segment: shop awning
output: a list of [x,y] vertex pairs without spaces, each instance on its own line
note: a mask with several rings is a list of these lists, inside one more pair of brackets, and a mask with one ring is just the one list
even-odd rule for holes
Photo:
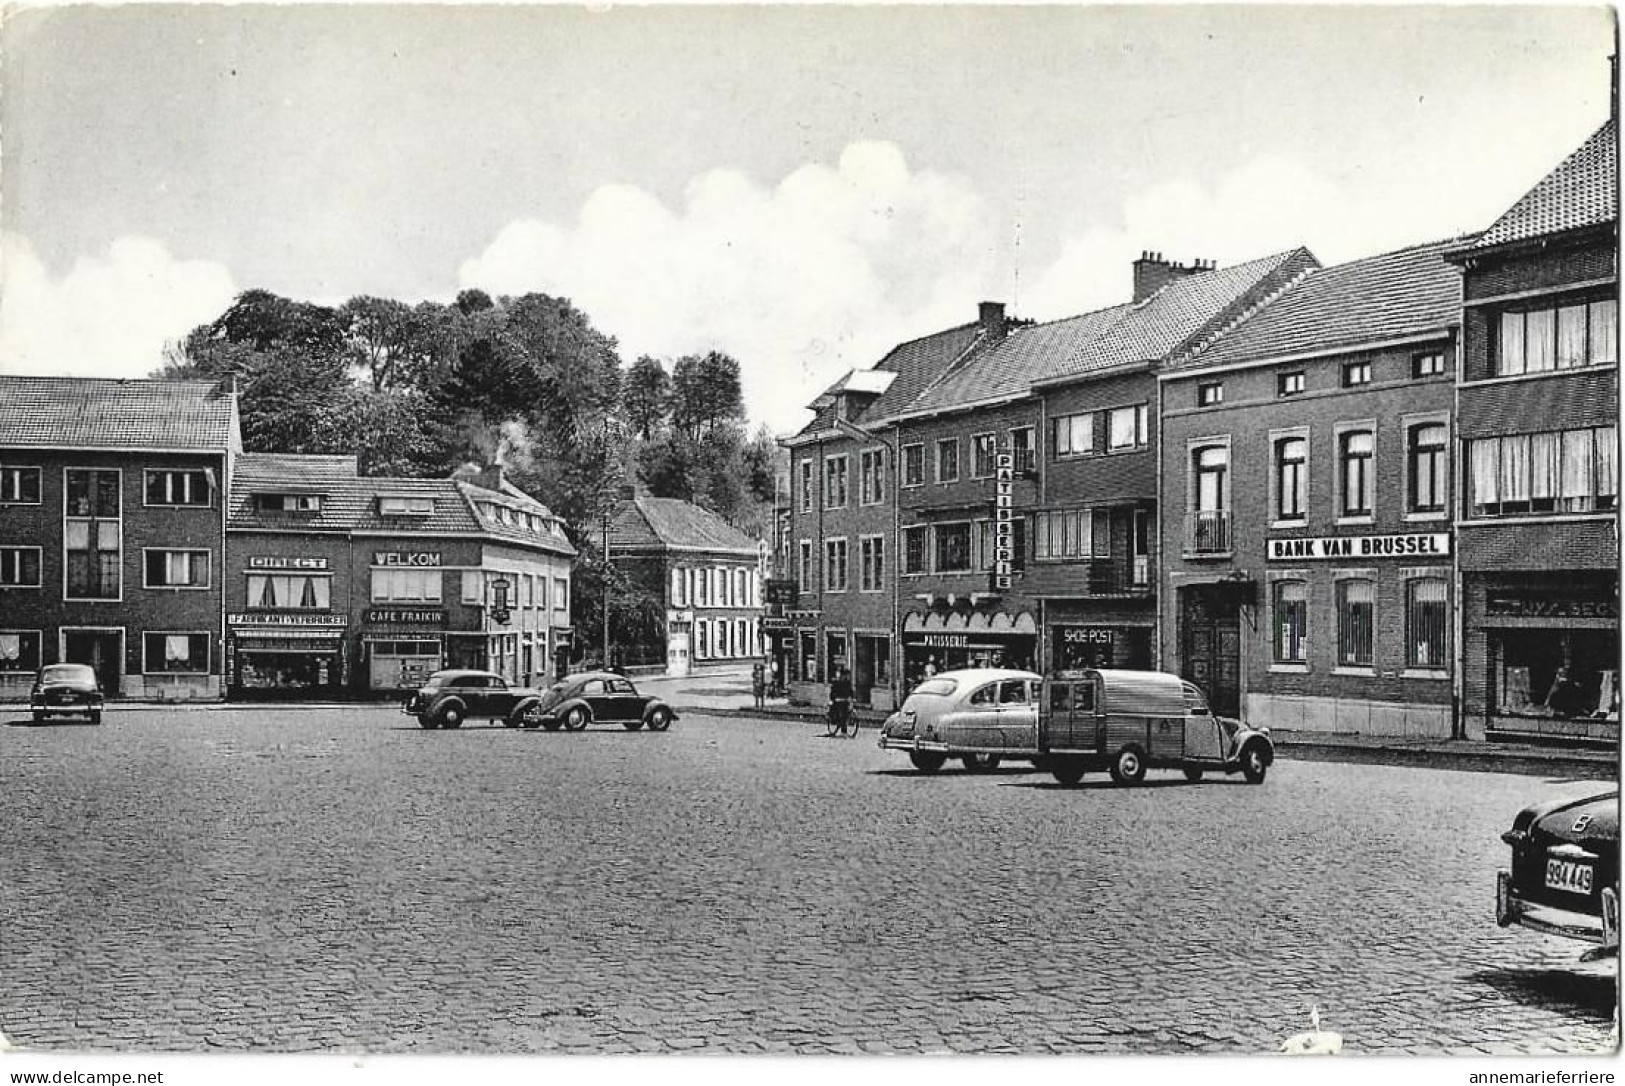
[[903,632],[956,632],[1022,635],[1035,635],[1038,627],[1030,612],[1022,611],[1014,613],[1004,612],[934,612],[912,612],[904,617]]

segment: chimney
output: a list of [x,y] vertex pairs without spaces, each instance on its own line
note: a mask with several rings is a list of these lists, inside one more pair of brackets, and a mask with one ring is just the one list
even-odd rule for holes
[[488,490],[499,492],[503,490],[504,470],[501,464],[492,464],[483,467],[473,476],[472,482],[476,485]]
[[624,485],[619,488],[620,501],[633,501],[637,495],[637,487],[630,485]]
[[979,304],[979,323],[984,337],[989,340],[1001,339],[1006,333],[1008,325],[1004,303],[985,301]]
[[1141,257],[1133,262],[1133,302],[1138,303],[1148,298],[1168,284],[1190,275],[1212,270],[1214,266],[1213,261],[1195,260],[1190,266],[1166,261],[1160,252],[1142,251]]

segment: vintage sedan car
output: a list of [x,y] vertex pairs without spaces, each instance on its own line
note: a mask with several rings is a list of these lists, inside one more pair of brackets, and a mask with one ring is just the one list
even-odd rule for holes
[[104,702],[104,696],[92,666],[85,664],[65,663],[44,666],[38,672],[30,694],[30,707],[35,722],[42,722],[50,716],[85,716],[93,724],[101,724]]
[[1140,783],[1148,768],[1178,768],[1191,781],[1200,780],[1205,772],[1240,773],[1249,784],[1261,784],[1274,758],[1274,745],[1267,728],[1253,728],[1237,720],[1213,715],[1200,689],[1176,676],[1160,672],[1100,668],[1062,672],[1045,680],[1038,724],[1036,765],[1050,772],[1062,786],[1075,786],[1087,771],[1105,769],[1119,786]]
[[521,715],[524,727],[581,731],[593,722],[618,723],[629,731],[646,727],[653,731],[666,731],[677,718],[675,710],[663,700],[652,695],[641,694],[627,678],[612,672],[586,672],[570,676],[549,688],[535,704],[525,708]]
[[1554,799],[1524,807],[1502,838],[1512,849],[1510,869],[1498,872],[1496,902],[1497,922],[1504,927],[1514,924],[1595,944],[1583,957],[1587,961],[1618,954],[1620,930],[1619,915],[1620,860],[1620,792],[1616,789],[1587,797]]
[[1034,672],[1011,669],[967,669],[944,672],[926,679],[913,689],[900,709],[889,716],[881,728],[879,747],[907,752],[914,767],[922,773],[936,773],[950,757],[958,757],[968,771],[990,772],[1006,757],[1033,758],[1037,750],[1037,700],[1042,678]]
[[455,729],[471,718],[499,719],[507,728],[520,727],[524,711],[539,703],[544,692],[536,689],[512,686],[502,677],[491,672],[474,670],[442,670],[429,675],[421,687],[407,695],[402,705],[402,711],[417,718],[424,729]]

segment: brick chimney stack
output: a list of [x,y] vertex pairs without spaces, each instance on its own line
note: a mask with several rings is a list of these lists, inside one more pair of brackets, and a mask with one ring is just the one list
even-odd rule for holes
[[1172,282],[1191,275],[1213,270],[1216,265],[1213,261],[1198,259],[1188,265],[1167,262],[1161,252],[1143,251],[1141,257],[1133,262],[1133,303],[1141,302]]
[[500,464],[491,464],[480,468],[471,480],[474,484],[487,490],[498,492],[502,491],[504,479],[504,467]]
[[1008,330],[1008,320],[1006,316],[1004,303],[985,301],[979,304],[979,322],[984,338],[990,341],[1002,338]]

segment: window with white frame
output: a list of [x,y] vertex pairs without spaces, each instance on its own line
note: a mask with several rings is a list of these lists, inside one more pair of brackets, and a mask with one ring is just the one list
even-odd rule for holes
[[874,505],[883,502],[885,498],[885,451],[880,449],[863,450],[860,456],[860,505]]
[[1108,449],[1114,451],[1145,447],[1148,443],[1149,416],[1147,404],[1139,404],[1107,411],[1108,439]]
[[1010,445],[1016,471],[1029,472],[1035,469],[1034,455],[1034,429],[1031,425],[1012,428],[1009,432]]
[[150,550],[145,551],[145,587],[152,588],[168,587],[179,588],[207,588],[210,583],[210,552],[206,550]]
[[799,592],[813,592],[815,587],[814,574],[813,545],[811,540],[799,540],[798,583]]
[[1057,417],[1051,421],[1052,453],[1057,457],[1088,455],[1094,451],[1093,423],[1095,418],[1091,412]]
[[1110,556],[1109,510],[1069,509],[1042,511],[1034,515],[1034,557],[1038,560],[1073,559]]
[[903,528],[903,558],[902,573],[907,574],[920,574],[927,572],[928,542],[928,525],[914,525]]
[[811,512],[814,507],[814,478],[812,460],[804,459],[798,462],[799,482],[799,507],[801,512]]
[[200,632],[157,632],[145,634],[143,638],[144,653],[143,672],[147,674],[173,673],[178,674],[209,674],[209,658],[210,634]]
[[1224,387],[1222,382],[1204,382],[1197,385],[1197,404],[1201,407],[1216,406],[1224,403]]
[[1498,376],[1511,376],[1617,363],[1618,316],[1616,299],[1602,299],[1595,302],[1501,312],[1493,360],[1493,373]]
[[247,607],[252,609],[327,610],[330,605],[331,575],[290,574],[251,574],[248,579]]
[[976,478],[984,478],[991,477],[995,471],[998,442],[997,435],[992,433],[976,434],[972,439],[972,454],[971,477]]
[[1302,369],[1280,372],[1277,376],[1277,395],[1282,398],[1301,394],[1305,391],[1306,383],[1306,373]]
[[0,504],[41,504],[41,471],[40,467],[8,466],[0,466]]
[[960,473],[959,460],[959,443],[957,438],[947,438],[936,441],[936,480],[939,484],[957,481]]
[[323,496],[318,494],[297,494],[262,493],[254,495],[255,508],[263,512],[320,512],[323,502]]
[[1342,383],[1344,387],[1354,387],[1371,383],[1372,377],[1372,363],[1368,360],[1356,360],[1344,363],[1342,370]]
[[35,672],[42,666],[41,653],[42,636],[40,631],[0,630],[0,673],[13,673],[30,674]]
[[829,592],[842,592],[848,589],[848,541],[844,538],[826,540],[824,591]]
[[556,611],[565,612],[569,611],[569,580],[565,578],[554,578],[552,583],[554,599],[553,606]]
[[925,453],[923,444],[910,444],[902,446],[902,486],[908,487],[921,486],[925,481]]
[[1475,517],[1507,516],[1548,513],[1576,513],[1613,511],[1617,506],[1617,428],[1612,426],[1543,433],[1511,435],[1473,440],[1468,443],[1468,510]]
[[[992,570],[997,560],[997,522],[990,519],[977,522],[975,566],[978,570]],[[1019,572],[1025,569],[1027,522],[1024,516],[1015,516],[1010,521],[1009,547],[1012,572]]]
[[370,597],[373,602],[440,602],[442,598],[443,571],[437,569],[375,568],[370,573]]
[[828,509],[841,508],[847,504],[848,490],[848,457],[844,455],[826,457],[824,465],[824,507]]
[[209,472],[201,469],[186,470],[146,470],[144,478],[145,503],[150,506],[177,506],[208,507],[211,503],[212,491]]
[[1373,664],[1374,635],[1375,582],[1367,579],[1344,579],[1337,582],[1336,591],[1338,634],[1337,666],[1352,667],[1369,667]]
[[1411,668],[1437,670],[1445,668],[1449,622],[1447,581],[1438,577],[1424,577],[1408,580],[1406,590],[1406,665]]
[[386,495],[378,497],[378,513],[383,516],[428,516],[434,512],[434,502],[433,497],[397,495]]
[[1340,482],[1340,512],[1343,517],[1371,516],[1374,508],[1374,433],[1368,430],[1351,430],[1339,434]]
[[1273,589],[1274,660],[1279,663],[1303,663],[1306,659],[1307,623],[1308,615],[1306,582],[1298,579],[1285,579],[1274,582]]
[[122,510],[120,473],[116,470],[68,469],[65,475],[65,509],[64,542],[66,593],[67,598],[109,600],[119,598],[122,592]]
[[1275,443],[1275,480],[1276,498],[1275,519],[1279,521],[1302,520],[1307,517],[1307,469],[1308,443],[1305,437],[1294,435],[1278,439]]
[[1445,374],[1445,353],[1436,351],[1414,355],[1412,359],[1412,377],[1418,379]]
[[38,588],[42,586],[41,575],[41,561],[42,549],[38,547],[25,547],[8,546],[0,548],[0,588]]
[[885,541],[883,536],[863,536],[860,541],[860,590],[864,592],[878,592],[883,590],[885,582]]
[[1444,512],[1448,490],[1448,428],[1443,422],[1429,422],[1410,426],[1407,430],[1408,460],[1408,511],[1415,513]]

